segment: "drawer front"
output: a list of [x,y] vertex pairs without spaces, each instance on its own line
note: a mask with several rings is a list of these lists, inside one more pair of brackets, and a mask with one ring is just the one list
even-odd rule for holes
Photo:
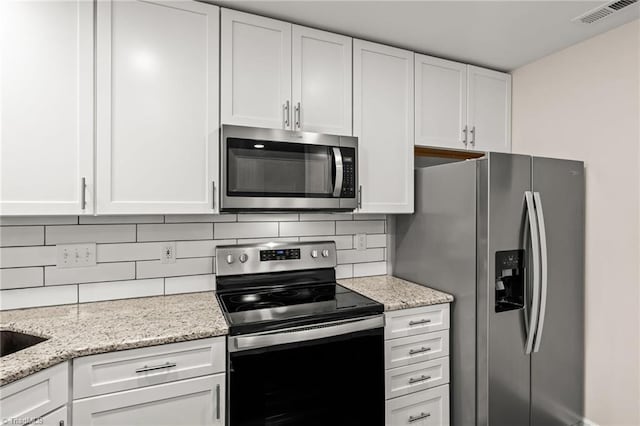
[[218,337],[149,347],[145,348],[121,351],[89,356],[76,359],[73,363],[73,395],[74,399],[148,386],[216,373],[225,371],[226,345],[225,337]]
[[415,393],[390,400],[386,402],[385,426],[445,426],[450,424],[449,411],[449,385],[445,385]]
[[385,368],[394,368],[413,364],[429,360],[447,356],[449,355],[449,330],[444,330],[437,332],[429,333],[389,340],[385,341]]
[[38,421],[34,422],[34,425],[42,426],[64,426],[69,424],[68,417],[68,411],[66,405],[61,408],[43,417]]
[[47,413],[67,403],[69,398],[69,363],[65,362],[4,386],[0,390],[0,422],[6,422],[6,424],[24,424],[26,419],[40,418]]
[[386,324],[385,329],[385,339],[392,339],[447,329],[449,328],[449,304],[439,304],[430,306],[396,311],[392,311],[385,313]]
[[396,368],[385,371],[385,398],[389,399],[405,395],[449,383],[449,358],[445,357],[408,366]]

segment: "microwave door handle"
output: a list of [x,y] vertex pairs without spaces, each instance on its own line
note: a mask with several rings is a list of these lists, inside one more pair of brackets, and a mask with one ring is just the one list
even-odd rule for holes
[[333,194],[333,198],[339,198],[341,193],[343,181],[343,161],[341,151],[339,147],[333,147],[333,155],[335,166],[336,175]]

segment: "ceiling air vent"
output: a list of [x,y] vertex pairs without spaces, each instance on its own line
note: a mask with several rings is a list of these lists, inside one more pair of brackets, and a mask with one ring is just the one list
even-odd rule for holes
[[585,13],[571,20],[574,21],[578,21],[586,24],[590,24],[600,20],[626,7],[638,2],[640,0],[618,0],[616,1],[612,1],[600,6]]

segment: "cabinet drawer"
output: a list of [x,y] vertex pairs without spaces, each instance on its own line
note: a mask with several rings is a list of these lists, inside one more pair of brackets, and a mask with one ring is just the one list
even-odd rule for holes
[[449,329],[449,304],[439,304],[430,306],[394,311],[385,313],[386,324],[385,329],[385,339],[392,339],[430,332]]
[[225,371],[225,337],[218,337],[130,350],[121,351],[83,357],[74,360],[73,369],[73,395],[74,399],[131,389],[216,373]]
[[442,426],[449,425],[450,421],[449,414],[449,384],[437,387],[386,401],[385,426],[402,426],[406,425],[417,426]]
[[69,364],[65,363],[54,366],[2,387],[0,391],[1,423],[6,420],[8,424],[17,424],[27,418],[40,418],[45,414],[67,403],[69,395]]
[[393,398],[445,384],[449,382],[449,358],[445,357],[434,360],[403,367],[396,368],[385,371],[385,396],[387,400]]
[[64,426],[69,424],[68,417],[68,411],[66,405],[53,412],[48,414],[40,419],[40,420],[33,423],[34,425],[45,426]]
[[385,368],[394,368],[408,365],[442,357],[449,355],[449,330],[445,330],[437,332],[429,333],[389,340],[385,341]]

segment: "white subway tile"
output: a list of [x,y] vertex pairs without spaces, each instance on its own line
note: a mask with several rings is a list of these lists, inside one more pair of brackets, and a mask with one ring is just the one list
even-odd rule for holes
[[13,267],[39,266],[50,265],[55,265],[57,261],[57,251],[55,246],[35,246],[33,247],[24,247],[0,248],[0,267],[4,268]]
[[238,222],[273,222],[294,221],[298,221],[300,215],[296,214],[238,214]]
[[335,223],[331,221],[318,221],[316,222],[284,222],[280,223],[280,236],[286,237],[287,236],[305,236],[328,235],[335,234]]
[[160,224],[138,225],[138,241],[161,241],[184,240],[209,240],[213,238],[213,225],[209,223],[188,223],[184,224]]
[[[387,234],[367,234],[366,237],[366,248],[385,248],[387,243]],[[353,240],[354,248],[356,245],[356,237],[354,234]]]
[[135,262],[121,262],[119,263],[100,263],[94,266],[81,267],[77,268],[58,268],[54,266],[45,267],[45,285],[54,285],[78,283],[124,280],[135,278]]
[[29,268],[18,268],[0,269],[0,290],[19,288],[43,286],[43,279],[44,271],[42,267],[33,267]]
[[78,216],[0,216],[0,225],[5,226],[28,225],[69,225],[78,223]]
[[164,294],[164,281],[161,277],[156,279],[116,281],[84,284],[78,285],[78,295],[79,303],[92,302],[106,300],[124,299],[142,297],[156,296]]
[[236,214],[221,214],[217,215],[211,214],[212,215],[202,214],[199,215],[196,214],[192,215],[165,215],[165,223],[187,223],[192,222],[196,223],[201,222],[206,222],[210,223],[217,222],[236,222]]
[[384,214],[354,214],[354,220],[386,220],[386,215]]
[[164,215],[140,215],[128,216],[122,215],[124,216],[79,216],[79,224],[132,224],[151,223],[164,223]]
[[238,239],[238,244],[255,244],[273,242],[295,242],[299,241],[299,237],[270,237],[268,238],[258,238]]
[[142,260],[150,260],[161,259],[162,242],[151,242],[147,243],[135,243],[97,244],[97,262],[116,262]]
[[192,241],[180,241],[176,242],[176,257],[179,258],[206,257],[211,257],[215,256],[215,248],[219,245],[236,245],[236,240],[231,239],[229,240],[214,240]]
[[136,242],[136,234],[135,236],[136,225],[77,225],[73,226],[46,226],[46,245],[52,245],[59,244],[92,242],[99,243],[132,242]]
[[23,227],[13,226],[7,227],[0,227],[0,247],[23,246],[27,246],[44,245],[44,226],[25,226]]
[[310,213],[306,214],[300,213],[300,221],[323,221],[350,220],[354,219],[352,213]]
[[385,232],[385,221],[337,221],[336,224],[336,234],[339,235],[363,233],[380,234]]
[[245,238],[253,238],[278,237],[278,222],[243,222],[241,223],[218,223],[214,224],[214,238],[217,239]]
[[192,275],[209,274],[213,273],[213,262],[211,257],[205,258],[197,258],[177,259],[175,263],[164,264],[159,261],[141,261],[137,262],[137,278],[147,278],[164,277],[188,275]]
[[371,262],[381,261],[385,260],[384,252],[384,248],[377,248],[373,249],[369,249],[360,251],[355,249],[349,250],[337,250],[337,258],[338,264],[356,263]]
[[346,264],[342,265],[337,265],[336,270],[336,278],[339,279],[352,278],[353,276],[353,264]]
[[347,235],[339,236],[332,235],[330,236],[312,236],[300,237],[300,241],[304,242],[309,241],[335,241],[337,250],[349,249],[353,248],[353,238],[351,235]]
[[66,286],[40,287],[21,289],[17,289],[2,291],[0,299],[0,310],[18,309],[23,308],[77,303],[78,298],[77,293],[77,285],[68,285]]
[[167,278],[165,280],[165,294],[191,293],[194,292],[210,291],[215,290],[215,275],[209,274],[207,275],[198,275],[181,277]]
[[386,275],[387,271],[387,266],[386,262],[382,261],[383,262],[367,263],[359,263],[353,265],[353,277],[371,276],[382,275]]

